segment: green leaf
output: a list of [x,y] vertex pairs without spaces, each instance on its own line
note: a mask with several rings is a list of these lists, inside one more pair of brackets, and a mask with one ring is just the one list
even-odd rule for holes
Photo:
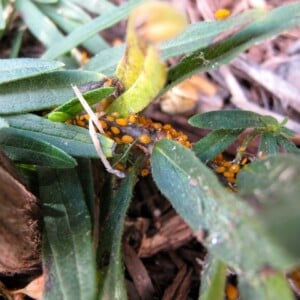
[[111,9],[115,8],[115,5],[109,1],[105,0],[98,1],[92,0],[85,0],[84,2],[80,0],[72,0],[72,2],[76,3],[83,7],[87,10],[95,14],[105,14],[109,13]]
[[22,16],[24,21],[33,35],[47,47],[50,47],[54,43],[59,42],[57,43],[62,43],[63,38],[63,34],[59,31],[53,22],[39,10],[39,9],[32,1],[28,0],[16,0],[15,3],[16,8]]
[[72,84],[81,85],[93,81],[97,81],[103,79],[103,75],[94,72],[78,71],[57,71],[13,82],[0,85],[0,114],[7,114],[20,113],[45,109],[61,104],[74,97],[73,91],[71,87]]
[[101,72],[107,76],[110,76],[114,74],[118,63],[120,61],[125,50],[125,44],[121,44],[123,45],[113,47],[102,51],[93,57],[88,61],[86,65],[83,66],[83,69],[86,70]]
[[95,220],[94,218],[96,214],[96,209],[97,209],[95,201],[95,193],[93,181],[94,180],[93,176],[92,163],[91,159],[85,158],[77,158],[77,171],[81,184],[83,191],[86,204],[89,211],[90,217],[91,215],[92,224],[95,224]]
[[281,146],[285,151],[289,153],[300,154],[300,151],[298,147],[292,142],[285,137],[281,135],[277,135],[279,136],[276,136],[276,140],[279,146]]
[[186,57],[178,64],[169,70],[168,77],[168,85],[164,88],[163,92],[175,85],[186,78],[196,73],[214,69],[223,64],[227,63],[239,54],[253,45],[263,41],[268,38],[276,35],[288,29],[296,26],[300,24],[300,15],[299,17],[300,5],[299,1],[287,5],[281,6],[264,15],[263,15],[246,27],[230,37],[206,47],[199,49],[190,55]]
[[90,299],[95,299],[97,291],[96,281],[96,264],[93,249],[90,217],[86,206],[82,189],[76,173],[74,169],[61,170],[39,169],[39,192],[40,198],[43,203],[45,232],[44,236],[43,255],[43,267],[46,278],[46,281],[43,299],[79,299],[83,300]]
[[221,130],[216,130],[210,133],[206,136],[198,141],[198,142],[193,145],[193,150],[198,157],[205,163],[215,158],[218,154],[222,152],[233,143],[236,138],[241,134],[243,130],[229,130],[219,129]]
[[161,47],[162,55],[165,59],[176,56],[189,53],[208,46],[221,34],[227,31],[232,30],[238,26],[244,26],[249,23],[254,21],[266,13],[261,9],[252,9],[235,16],[233,16],[221,21],[202,21],[195,23],[189,25],[183,33],[179,35],[175,38],[162,43]]
[[[222,187],[216,176],[196,157],[192,151],[171,140],[163,139],[155,145],[151,159],[153,177],[159,189],[169,200],[174,208],[194,232],[198,233],[202,229],[206,230],[207,236],[203,242],[210,252],[233,268],[238,272],[243,272],[251,276],[265,265],[269,265],[284,271],[299,262],[299,255],[296,257],[288,245],[279,239],[274,242],[274,234],[269,231],[269,226],[265,221],[265,217],[257,213],[253,207],[245,201],[240,199],[234,194]],[[297,240],[293,234],[297,231],[298,225],[292,231],[295,244]],[[259,247],[260,251],[249,251],[249,249],[255,249]],[[280,215],[280,210],[275,211]],[[293,214],[298,214],[299,210]]]
[[34,0],[34,2],[45,4],[50,4],[48,3],[53,4],[59,2],[59,0]]
[[[98,158],[98,155],[91,140],[88,130],[80,127],[61,123],[57,123],[35,115],[29,114],[19,115],[5,117],[3,118],[10,126],[16,130],[16,132],[22,135],[42,140],[51,144],[59,148],[73,156],[85,157]],[[107,157],[111,157],[114,147],[114,142],[110,139],[100,134],[99,137],[103,151]]]
[[[125,179],[123,179],[117,191],[113,193],[113,187],[114,183],[109,187],[110,193],[108,197],[104,197],[102,203],[109,206],[105,208],[106,213],[105,216],[101,216],[102,222],[100,232],[101,241],[100,242],[98,252],[98,259],[102,264],[100,271],[101,273],[101,280],[100,293],[98,299],[114,299],[119,300],[127,299],[127,295],[125,287],[123,264],[121,252],[122,242],[123,227],[127,210],[131,199],[133,190],[136,180],[135,170],[133,170],[127,174]],[[108,266],[103,265],[103,262],[109,252],[109,262]],[[101,208],[102,212],[105,210]]]
[[[299,198],[300,188],[299,184],[300,176],[300,161],[298,155],[288,154],[283,155],[277,155],[271,156],[248,165],[238,174],[237,181],[239,192],[245,197],[253,202],[257,207],[257,214],[260,218],[260,220],[268,234],[275,242],[281,245],[287,256],[300,261],[299,255],[300,251],[300,246],[297,240],[300,215],[300,207]],[[290,268],[296,266],[291,264]]]
[[53,168],[71,168],[75,167],[77,163],[76,163],[75,159],[70,156],[62,150],[46,142],[30,137],[19,134],[14,128],[8,128],[0,131],[0,144],[2,149],[10,159],[18,162],[43,166],[47,166]]
[[135,7],[143,1],[140,0],[132,0],[120,7],[117,7],[110,10],[110,13],[102,15],[83,25],[74,31],[63,40],[56,43],[52,46],[44,53],[43,58],[53,59],[67,52],[89,38],[96,34],[100,31],[109,27],[113,25],[127,16],[131,11]]
[[[162,57],[164,60],[172,57],[189,53],[203,47],[207,46],[220,34],[227,30],[231,30],[237,26],[245,24],[257,18],[262,15],[262,10],[250,10],[239,15],[227,19],[223,21],[207,22],[202,21],[189,25],[184,32],[177,37],[161,44],[160,48]],[[97,71],[107,75],[112,75],[114,72],[118,63],[121,59],[125,49],[125,45],[123,43],[122,45],[108,49],[102,51],[92,58],[83,69]]]
[[60,62],[43,60],[30,58],[20,58],[16,59],[0,59],[0,84],[22,79],[35,76],[62,68],[64,64]]
[[262,133],[260,142],[259,147],[259,151],[260,151],[266,154],[270,155],[278,153],[278,148],[277,143],[276,136],[270,133]]
[[[50,18],[66,33],[70,33],[77,28],[83,24],[91,21],[91,17],[78,5],[74,4],[70,2],[61,1],[55,5],[41,5],[40,8],[42,12]],[[98,52],[104,49],[109,47],[107,43],[98,35],[93,36],[93,37],[82,43],[82,45],[92,53],[96,54]]]
[[201,285],[199,299],[204,300],[224,300],[224,295],[226,279],[227,269],[226,265],[221,261],[215,258],[210,255],[209,254],[205,261],[204,269],[201,278]]
[[[291,300],[295,299],[291,290],[284,275],[279,273],[274,274],[258,274],[255,281],[255,279],[249,282],[249,279],[242,276],[239,279],[239,288],[241,296],[241,299],[254,300],[260,299],[269,300],[278,299]],[[269,271],[266,269],[266,273]]]
[[189,124],[197,127],[215,130],[222,129],[243,129],[248,128],[265,129],[269,126],[280,126],[276,119],[270,116],[263,116],[256,113],[250,111],[236,110],[224,110],[222,111],[212,111],[196,115],[189,119]]
[[4,121],[4,119],[0,117],[0,129],[4,128],[9,127],[9,125],[6,121],[5,119]]
[[[58,107],[47,115],[48,119],[52,121],[64,122],[69,119],[70,119],[82,111],[83,111],[83,108],[77,97],[71,99],[62,105]],[[89,103],[87,104],[92,105],[99,102],[103,99],[109,96],[114,91],[114,87],[101,87],[83,94],[85,100]]]

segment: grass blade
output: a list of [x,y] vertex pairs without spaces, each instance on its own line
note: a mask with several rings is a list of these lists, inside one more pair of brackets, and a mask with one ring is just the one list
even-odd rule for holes
[[116,23],[127,16],[131,11],[135,7],[143,1],[139,0],[131,0],[120,8],[118,7],[111,10],[109,14],[105,14],[100,16],[96,18],[90,22],[83,25],[79,28],[66,37],[63,42],[61,41],[53,45],[44,53],[43,58],[48,59],[53,59],[67,52],[81,43],[94,35],[100,31],[109,27]]
[[57,28],[53,22],[39,10],[39,9],[32,1],[28,0],[16,0],[15,3],[16,8],[19,12],[22,15],[23,19],[33,35],[47,47],[50,47],[54,43],[58,42],[61,43],[63,39],[63,35]]

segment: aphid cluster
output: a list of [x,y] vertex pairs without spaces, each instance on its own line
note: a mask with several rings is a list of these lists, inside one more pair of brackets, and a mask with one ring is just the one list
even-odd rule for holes
[[212,161],[211,166],[213,168],[214,172],[218,174],[223,182],[231,187],[236,183],[236,177],[241,168],[248,163],[249,163],[249,159],[246,157],[244,157],[238,162],[226,160],[222,154],[220,154]]
[[[119,145],[126,145],[134,147],[135,150],[143,151],[147,159],[145,161],[142,168],[141,173],[142,176],[146,176],[150,173],[149,166],[150,166],[149,157],[152,151],[155,142],[156,142],[163,138],[166,138],[174,140],[186,147],[191,148],[191,144],[189,141],[187,136],[180,131],[175,130],[170,124],[163,124],[159,122],[155,122],[149,118],[142,117],[136,114],[132,114],[125,118],[120,116],[117,112],[112,114],[99,117],[99,121],[103,129],[106,136],[112,139]],[[70,123],[83,127],[87,127],[89,117],[86,113],[75,117]],[[115,168],[116,168],[122,171],[126,169],[126,166],[119,162],[115,164]]]

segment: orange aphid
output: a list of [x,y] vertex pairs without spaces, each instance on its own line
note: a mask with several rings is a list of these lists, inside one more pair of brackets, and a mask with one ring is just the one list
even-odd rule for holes
[[112,126],[110,129],[113,134],[118,135],[120,133],[120,129],[118,127]]
[[214,15],[217,20],[221,20],[225,19],[229,17],[231,13],[230,10],[222,8],[222,9],[217,10]]
[[128,119],[126,118],[118,118],[117,120],[116,118],[116,123],[120,126],[127,126],[128,124]]
[[124,135],[123,137],[122,135],[121,141],[125,144],[129,144],[133,142],[134,140],[134,138],[132,136],[128,135]]
[[146,145],[151,143],[152,141],[152,140],[149,135],[145,134],[141,134],[143,135],[139,136],[138,141],[139,139],[139,142]]

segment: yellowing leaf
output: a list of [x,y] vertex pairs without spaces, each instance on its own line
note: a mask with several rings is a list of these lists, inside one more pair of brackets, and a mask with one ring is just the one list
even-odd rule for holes
[[132,86],[110,105],[107,110],[108,113],[119,112],[122,116],[126,116],[132,113],[136,113],[144,109],[153,99],[157,94],[159,90],[163,87],[166,79],[166,68],[164,63],[160,62],[157,50],[151,46],[148,48],[143,70],[137,79]]

